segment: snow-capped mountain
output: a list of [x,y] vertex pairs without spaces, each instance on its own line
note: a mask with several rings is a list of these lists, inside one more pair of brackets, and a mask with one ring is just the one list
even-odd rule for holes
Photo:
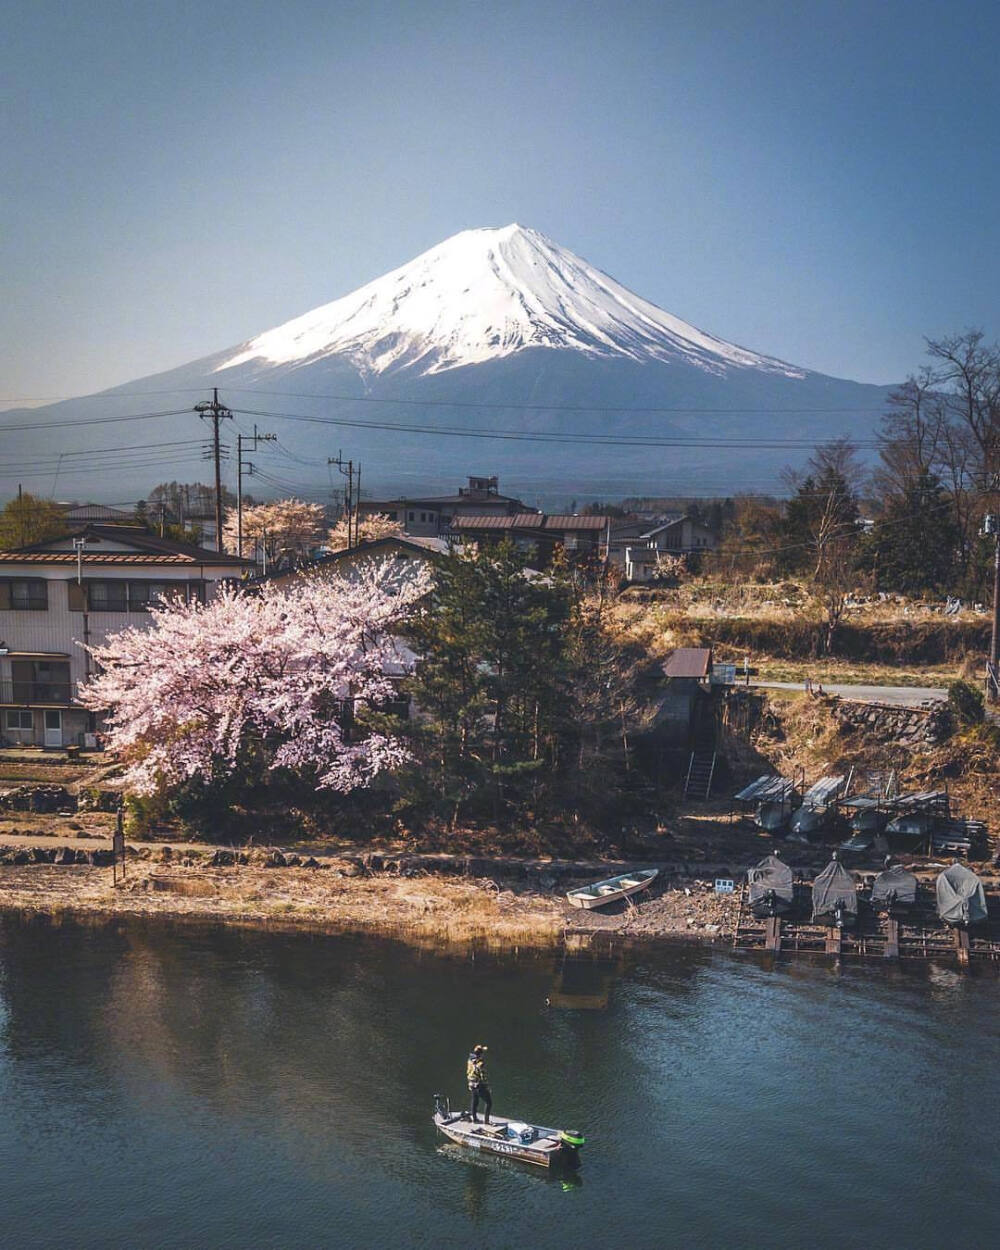
[[468,230],[452,237],[403,266],[345,296],[249,340],[217,366],[218,371],[242,365],[298,365],[337,356],[350,361],[364,377],[405,369],[421,376],[508,357],[531,347],[576,351],[595,358],[686,363],[719,375],[736,366],[801,379],[804,371],[722,341],[666,313],[536,231],[514,224],[503,228]]
[[[356,291],[232,347],[175,369],[78,400],[0,415],[4,462],[32,487],[57,483],[60,495],[114,502],[135,499],[157,481],[205,476],[196,445],[188,463],[170,463],[170,446],[150,458],[140,449],[117,461],[114,448],[154,441],[164,425],[93,424],[95,414],[122,419],[156,410],[178,409],[171,438],[197,440],[204,429],[191,409],[215,387],[239,420],[276,432],[281,442],[254,453],[256,494],[330,493],[340,480],[331,477],[326,458],[340,450],[364,466],[364,486],[373,493],[452,490],[468,474],[500,474],[503,489],[533,502],[562,505],[575,496],[718,494],[779,488],[781,467],[803,462],[810,446],[841,434],[870,440],[890,389],[829,377],[723,341],[664,311],[534,230],[515,225],[462,232]],[[82,425],[59,429],[58,457],[43,426],[68,420]],[[0,477],[0,498],[11,487]],[[97,463],[111,471],[95,477]]]

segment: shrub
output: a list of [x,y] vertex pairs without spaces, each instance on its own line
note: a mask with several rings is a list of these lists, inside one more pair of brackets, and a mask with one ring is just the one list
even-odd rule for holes
[[984,697],[981,691],[965,680],[955,680],[948,688],[949,705],[959,726],[967,727],[981,723],[985,718]]

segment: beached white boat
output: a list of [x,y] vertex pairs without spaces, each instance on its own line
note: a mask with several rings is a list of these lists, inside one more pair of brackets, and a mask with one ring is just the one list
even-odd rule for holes
[[566,896],[569,902],[577,908],[592,909],[617,901],[648,887],[658,874],[658,869],[648,869],[630,873],[626,873],[583,887],[569,891]]

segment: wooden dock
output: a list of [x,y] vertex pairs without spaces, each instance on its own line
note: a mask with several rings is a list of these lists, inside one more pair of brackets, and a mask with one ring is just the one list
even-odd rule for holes
[[893,917],[871,911],[862,897],[857,926],[843,929],[811,923],[811,890],[807,884],[795,885],[795,905],[788,916],[758,920],[751,913],[745,899],[746,885],[743,889],[733,943],[734,949],[767,953],[773,955],[813,955],[877,959],[954,961],[962,968],[978,962],[1000,962],[1000,896],[987,894],[989,920],[970,931],[945,927],[937,917],[932,884],[920,882],[915,908],[908,913]]

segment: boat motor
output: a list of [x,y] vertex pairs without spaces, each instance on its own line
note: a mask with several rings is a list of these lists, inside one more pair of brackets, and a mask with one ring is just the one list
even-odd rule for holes
[[435,1113],[446,1119],[451,1115],[449,1097],[436,1093],[433,1095],[435,1108]]

